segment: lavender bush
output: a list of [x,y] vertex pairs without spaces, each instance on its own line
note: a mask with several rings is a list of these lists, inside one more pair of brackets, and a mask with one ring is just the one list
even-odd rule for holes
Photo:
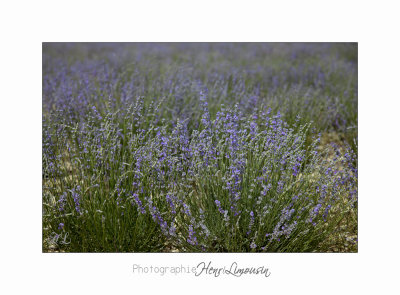
[[[81,252],[158,252],[162,251],[219,252],[276,252],[357,251],[357,46],[350,44],[108,44],[43,44],[43,233],[44,249]],[[320,138],[333,133],[339,139],[328,145]]]

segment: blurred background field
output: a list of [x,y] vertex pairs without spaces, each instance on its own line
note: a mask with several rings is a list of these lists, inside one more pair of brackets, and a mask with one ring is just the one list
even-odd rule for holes
[[[357,137],[357,43],[142,43],[133,44],[125,43],[109,43],[67,44],[43,44],[43,107],[45,112],[57,109],[67,110],[73,115],[82,117],[91,105],[95,105],[100,113],[105,113],[105,104],[110,98],[113,109],[120,109],[138,97],[142,97],[146,105],[163,100],[159,115],[173,124],[176,117],[193,119],[200,116],[197,97],[200,89],[207,89],[211,117],[214,117],[221,104],[232,106],[237,102],[241,109],[250,112],[257,107],[271,107],[274,114],[279,110],[287,122],[293,122],[298,114],[304,122],[314,121],[319,131],[337,131],[340,140],[347,140],[351,145]],[[199,120],[191,120],[188,125],[195,124]],[[91,93],[89,89],[97,90]]]

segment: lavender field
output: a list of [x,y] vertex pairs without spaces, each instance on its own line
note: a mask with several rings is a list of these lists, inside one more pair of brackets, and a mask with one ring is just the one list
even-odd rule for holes
[[358,98],[358,49],[355,43],[43,43],[42,167],[43,252],[357,252],[358,162],[357,118]]

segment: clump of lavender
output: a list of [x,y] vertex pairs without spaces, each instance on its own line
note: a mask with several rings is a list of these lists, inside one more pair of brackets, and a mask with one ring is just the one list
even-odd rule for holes
[[[45,44],[43,54],[43,215],[44,237],[67,230],[71,243],[59,246],[71,251],[115,252],[150,251],[199,251],[245,252],[249,251],[292,252],[322,251],[326,238],[335,235],[340,227],[356,233],[357,227],[357,69],[356,48],[350,44],[236,44],[178,44],[125,44]],[[319,133],[336,132],[351,145],[338,143],[324,150]],[[269,58],[283,60],[279,66],[270,66]]]
[[[348,190],[339,174],[349,175],[347,168],[338,173],[336,166],[340,163],[336,160],[325,161],[318,145],[319,137],[317,137],[309,149],[305,146],[309,125],[289,127],[281,118],[280,114],[266,117],[264,123],[259,122],[259,132],[254,135],[254,121],[250,121],[235,110],[227,112],[225,119],[218,118],[211,123],[216,126],[221,123],[220,133],[213,134],[213,142],[219,142],[215,147],[216,158],[210,158],[207,167],[200,166],[195,170],[196,186],[199,194],[196,200],[190,199],[192,203],[211,211],[205,221],[211,233],[207,236],[199,234],[198,240],[209,247],[213,240],[225,240],[226,247],[233,251],[255,249],[258,244],[263,251],[309,251],[308,244],[303,242],[308,238],[310,243],[319,243],[323,237],[331,233],[322,226],[328,219],[334,205],[339,206],[337,195],[346,195]],[[245,241],[249,241],[248,248],[237,248],[233,241]],[[243,123],[235,125],[236,132],[232,131],[231,117],[238,121],[241,116]],[[194,162],[202,161],[202,154],[193,154]],[[190,214],[194,219],[190,224],[200,224],[196,214]],[[222,208],[222,202],[229,205],[227,211]],[[339,214],[335,214],[331,222],[336,222]],[[231,151],[240,143],[240,150]],[[251,212],[245,215],[240,212],[248,212],[251,207]],[[197,137],[193,137],[191,141],[198,141]],[[189,215],[184,208],[185,215]],[[226,130],[225,134],[221,131]]]

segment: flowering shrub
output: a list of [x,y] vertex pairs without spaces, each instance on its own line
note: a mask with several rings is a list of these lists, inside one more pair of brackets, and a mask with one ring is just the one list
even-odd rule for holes
[[[354,147],[356,143],[357,103],[353,64],[342,57],[324,56],[325,52],[351,52],[353,48],[281,44],[281,52],[271,45],[220,45],[211,50],[206,44],[193,45],[129,45],[113,44],[79,45],[45,45],[43,87],[43,209],[44,240],[52,234],[68,234],[68,242],[55,246],[66,251],[167,251],[248,252],[252,251],[283,252],[306,252],[331,250],[330,238],[343,228],[343,221],[357,217],[357,157]],[[347,143],[322,147],[319,132],[339,132]],[[259,57],[266,50],[277,60],[285,56],[290,62],[283,60],[280,66],[267,66],[272,59]],[[178,55],[191,49],[192,55]],[[319,56],[316,62],[310,56]],[[300,61],[309,58],[308,64]],[[127,64],[134,57],[134,63]]]

